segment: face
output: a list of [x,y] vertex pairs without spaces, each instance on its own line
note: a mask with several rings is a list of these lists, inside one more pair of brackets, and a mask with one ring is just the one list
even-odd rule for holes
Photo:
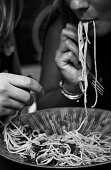
[[[79,20],[88,21],[94,20],[95,21],[96,29],[97,36],[104,36],[104,35],[109,33],[110,31],[111,33],[111,0],[66,0],[66,2],[69,6],[71,10],[75,13]],[[90,26],[90,29],[92,29],[92,26]]]

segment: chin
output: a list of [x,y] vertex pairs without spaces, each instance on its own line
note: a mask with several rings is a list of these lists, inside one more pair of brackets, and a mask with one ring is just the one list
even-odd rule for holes
[[[96,25],[96,35],[97,37],[101,37],[105,36],[110,33],[111,33],[111,27],[110,27],[103,25],[98,25],[100,26]],[[90,27],[88,34],[89,36],[93,37],[94,35],[94,28],[92,27]]]
[[96,35],[99,37],[105,36],[109,34],[110,32],[111,34],[111,23],[107,22],[103,22],[99,23],[99,21],[96,25]]
[[111,32],[111,29],[110,31],[104,30],[103,29],[99,31],[96,31],[96,36],[99,37],[103,37],[107,35]]

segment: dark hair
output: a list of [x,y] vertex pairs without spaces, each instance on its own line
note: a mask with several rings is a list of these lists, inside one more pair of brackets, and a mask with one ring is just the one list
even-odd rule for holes
[[0,0],[0,44],[1,44],[5,41],[10,37],[12,33],[14,28],[17,24],[21,15],[22,11],[23,4],[22,0]]

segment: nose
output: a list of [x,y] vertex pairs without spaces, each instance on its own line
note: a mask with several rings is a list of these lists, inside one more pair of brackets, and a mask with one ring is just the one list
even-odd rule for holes
[[88,8],[89,6],[89,2],[88,1],[90,0],[71,0],[70,3],[70,7],[71,9],[76,11],[77,10],[84,10]]

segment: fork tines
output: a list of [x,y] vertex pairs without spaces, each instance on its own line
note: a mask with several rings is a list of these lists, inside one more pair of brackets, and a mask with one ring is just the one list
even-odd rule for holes
[[90,81],[89,81],[93,87],[94,89],[96,86],[98,93],[100,93],[102,96],[104,92],[104,88],[98,80],[96,82],[96,79],[94,75],[90,72],[89,71],[88,77]]

